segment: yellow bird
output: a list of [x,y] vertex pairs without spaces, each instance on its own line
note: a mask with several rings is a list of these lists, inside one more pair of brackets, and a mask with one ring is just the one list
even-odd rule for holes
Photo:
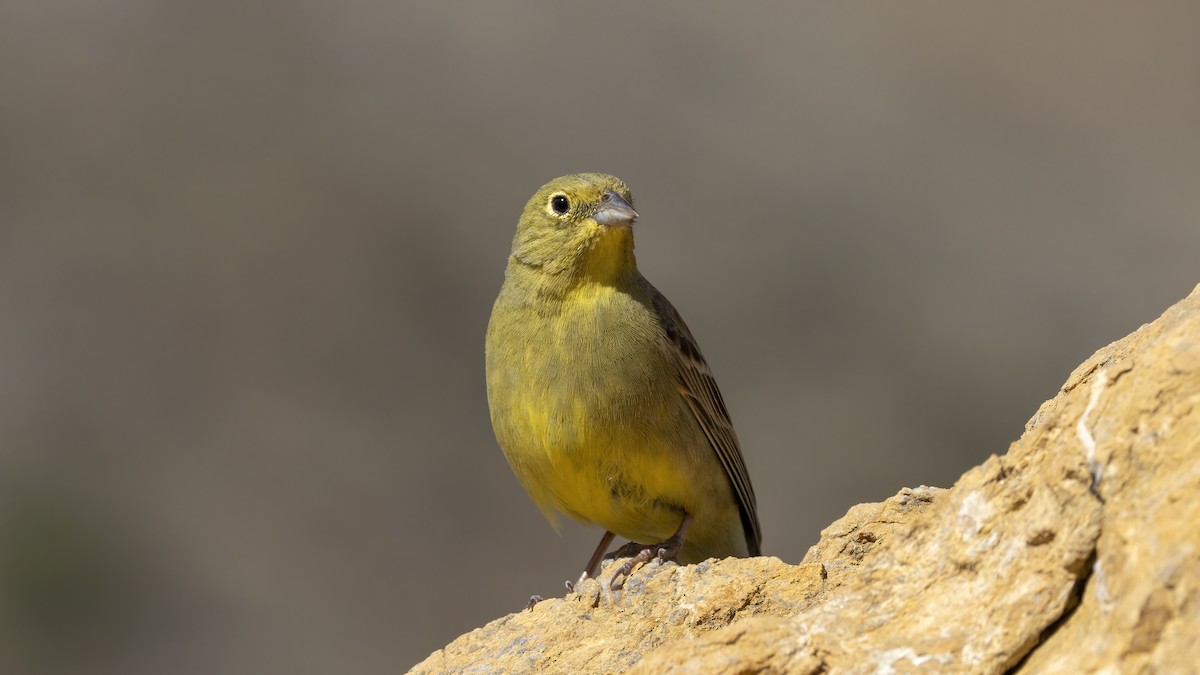
[[540,188],[526,204],[517,228],[500,293],[494,305],[486,337],[486,377],[491,418],[497,440],[520,483],[555,527],[560,513],[607,530],[579,581],[594,574],[615,533],[631,540],[618,554],[634,556],[612,580],[655,557],[693,564],[710,557],[760,555],[761,538],[755,496],[725,404],[693,336],[674,307],[637,270],[631,224],[637,216],[628,187],[616,177],[594,172],[559,177]]

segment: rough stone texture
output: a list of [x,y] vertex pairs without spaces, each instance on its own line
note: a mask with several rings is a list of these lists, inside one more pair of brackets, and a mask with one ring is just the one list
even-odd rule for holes
[[830,526],[798,566],[771,558],[713,561],[686,567],[651,564],[634,573],[622,594],[611,598],[590,581],[576,593],[497,620],[461,637],[414,668],[413,672],[864,673],[941,672],[1197,672],[1200,650],[1200,287],[1159,319],[1096,353],[1073,373],[1056,397],[1042,405],[1009,451],[965,473],[951,489],[908,488],[883,503],[858,505]]
[[[1064,387],[1064,395],[1042,406],[1031,425],[1049,425],[1060,419],[1058,434],[1079,436],[1079,429],[1068,424],[1080,400],[1097,401],[1084,422],[1094,440],[1093,462],[1100,477],[1096,489],[1103,506],[1103,525],[1080,604],[1066,621],[1032,653],[1023,666],[1026,672],[1200,673],[1200,434],[1200,286],[1187,299],[1168,310],[1160,319],[1097,353],[1078,368]],[[1069,398],[1077,402],[1064,413],[1063,402]]]

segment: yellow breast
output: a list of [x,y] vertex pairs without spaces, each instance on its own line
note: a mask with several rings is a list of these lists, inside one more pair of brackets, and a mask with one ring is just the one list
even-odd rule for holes
[[672,506],[687,493],[687,456],[695,452],[696,432],[681,397],[653,314],[640,301],[609,286],[584,283],[565,299],[554,314],[524,313],[511,324],[489,326],[488,376],[493,422],[501,446],[521,483],[553,523],[556,510],[632,538],[652,540],[668,537],[680,521]]

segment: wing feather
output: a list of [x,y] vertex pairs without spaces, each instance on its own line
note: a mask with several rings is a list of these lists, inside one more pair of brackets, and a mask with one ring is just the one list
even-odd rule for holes
[[681,390],[726,472],[736,496],[750,555],[761,555],[761,531],[756,510],[756,499],[734,429],[724,402],[712,373],[699,349],[698,344],[678,312],[662,294],[654,291],[654,307],[664,333],[672,342],[678,355],[678,376]]

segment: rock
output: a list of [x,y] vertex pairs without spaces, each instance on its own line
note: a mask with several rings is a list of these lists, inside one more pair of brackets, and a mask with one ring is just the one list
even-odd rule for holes
[[[770,556],[749,559],[712,561],[686,566],[652,563],[637,570],[616,598],[606,597],[597,581],[591,579],[564,599],[547,599],[530,610],[511,614],[464,635],[414,668],[413,673],[437,673],[476,669],[486,672],[620,672],[634,665],[653,649],[677,640],[689,640],[749,616],[790,616],[817,599],[825,583],[821,564],[790,565]],[[605,581],[614,568],[610,562],[601,572]]]
[[908,488],[883,503],[859,505],[828,527],[800,564],[792,566],[774,558],[729,559],[686,566],[651,564],[635,572],[620,595],[611,598],[592,580],[564,599],[550,600],[466,634],[416,666],[412,672],[857,673],[950,672],[1196,672],[1200,650],[1200,287],[1157,320],[1094,354],[1073,373],[1055,398],[1043,404],[1008,451],[965,473],[951,489]]
[[[1200,671],[1200,286],[1187,299],[1168,310],[1160,319],[1097,353],[1074,372],[1059,398],[1044,405],[1036,418],[1070,420],[1082,401],[1088,414],[1059,432],[1076,435],[1098,476],[1096,492],[1103,505],[1102,526],[1079,605],[1029,657],[1023,666],[1027,672],[1107,672],[1192,673]],[[1064,412],[1060,402],[1068,397],[1076,402]]]

